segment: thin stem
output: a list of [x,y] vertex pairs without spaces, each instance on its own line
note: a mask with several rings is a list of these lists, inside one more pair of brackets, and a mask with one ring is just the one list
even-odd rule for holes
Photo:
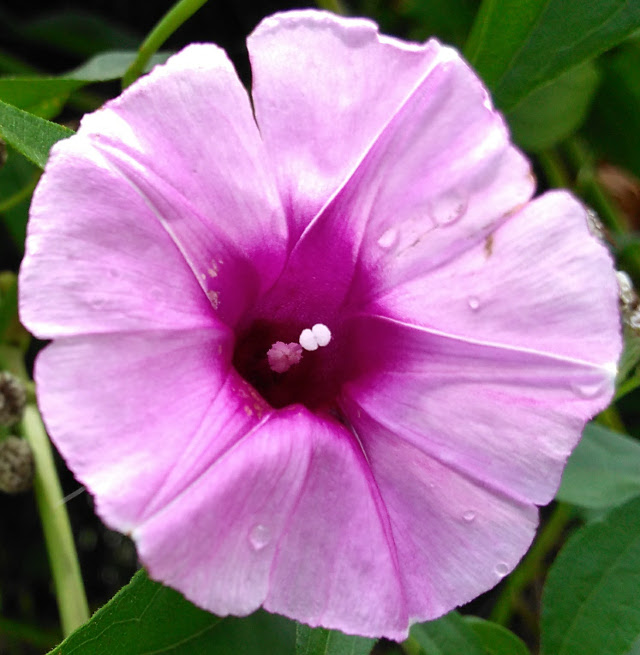
[[507,627],[514,612],[514,603],[528,586],[541,573],[545,558],[552,549],[556,547],[561,536],[573,515],[573,508],[569,505],[562,503],[558,503],[553,513],[524,559],[507,580],[505,586],[492,611],[491,620]]
[[34,491],[41,520],[55,587],[63,633],[66,637],[89,619],[89,610],[68,515],[64,504],[62,491],[56,471],[52,449],[38,410],[35,405],[27,405],[21,422],[22,434],[29,444],[33,453],[35,464]]
[[35,188],[40,177],[40,173],[39,173],[23,187],[9,196],[9,197],[1,201],[0,202],[0,213],[7,212],[31,196]]
[[613,203],[597,180],[594,157],[583,142],[575,136],[568,139],[565,143],[565,152],[576,170],[576,186],[587,198],[592,204],[607,227],[616,234],[623,234],[627,232],[627,227],[624,220]]
[[567,188],[571,186],[571,179],[564,163],[556,150],[548,149],[537,154],[537,160],[544,173],[548,185],[553,188]]
[[151,31],[138,50],[138,54],[123,76],[122,87],[126,88],[141,75],[150,59],[171,35],[200,8],[205,4],[207,0],[179,0],[164,16]]
[[615,431],[623,433],[628,432],[623,422],[621,417],[614,404],[612,404],[600,413],[595,419],[598,423]]

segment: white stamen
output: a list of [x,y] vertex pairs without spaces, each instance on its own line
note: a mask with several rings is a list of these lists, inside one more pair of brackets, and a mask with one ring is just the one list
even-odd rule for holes
[[331,333],[329,329],[326,325],[322,324],[315,324],[311,329],[312,332],[318,344],[318,346],[323,347],[329,344],[331,337]]
[[311,329],[304,329],[301,333],[299,339],[299,343],[305,350],[309,351],[313,351],[317,350],[318,346],[318,342],[316,338]]
[[331,333],[328,327],[323,324],[316,324],[310,329],[304,329],[301,333],[299,339],[300,344],[306,351],[315,351],[319,346],[322,347],[328,345],[331,340]]

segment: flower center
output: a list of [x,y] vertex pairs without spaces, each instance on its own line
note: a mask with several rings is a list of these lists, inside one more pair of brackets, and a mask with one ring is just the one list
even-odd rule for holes
[[337,396],[342,379],[343,363],[340,353],[340,345],[326,325],[317,322],[311,328],[297,329],[292,325],[257,320],[237,339],[233,362],[236,369],[273,407],[278,408],[297,403],[303,404],[311,409],[335,409]]

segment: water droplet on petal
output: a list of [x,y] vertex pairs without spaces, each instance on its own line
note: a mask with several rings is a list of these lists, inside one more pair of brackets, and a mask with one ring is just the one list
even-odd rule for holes
[[261,524],[257,524],[252,529],[249,536],[249,540],[253,548],[257,551],[261,550],[268,545],[271,539],[271,533],[267,526]]
[[447,226],[452,224],[459,220],[466,213],[468,201],[457,192],[452,192],[443,195],[434,201],[432,206],[431,213],[436,224],[440,226]]
[[394,228],[390,228],[384,232],[378,240],[377,243],[379,247],[385,250],[391,249],[395,244],[398,238],[398,231]]
[[505,562],[501,562],[496,565],[495,569],[495,573],[499,576],[501,577],[505,577],[509,572],[509,566]]
[[604,380],[600,380],[595,382],[576,384],[572,386],[575,393],[585,399],[594,398],[604,391],[606,386],[608,386],[608,381]]
[[464,521],[469,522],[469,523],[474,521],[476,517],[476,512],[472,510],[467,510],[469,511],[464,512],[463,517]]
[[476,311],[478,310],[480,306],[480,302],[478,298],[474,296],[472,296],[468,298],[468,304],[471,310]]

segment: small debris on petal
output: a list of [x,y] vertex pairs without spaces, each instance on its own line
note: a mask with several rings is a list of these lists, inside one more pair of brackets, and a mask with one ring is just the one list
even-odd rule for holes
[[282,373],[288,371],[294,365],[300,362],[302,357],[302,347],[296,343],[286,343],[279,341],[274,343],[270,350],[266,353],[270,368],[275,372]]

